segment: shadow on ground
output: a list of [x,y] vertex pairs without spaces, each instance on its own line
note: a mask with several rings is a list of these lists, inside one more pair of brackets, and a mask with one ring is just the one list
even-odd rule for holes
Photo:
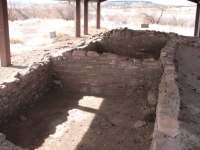
[[[150,145],[150,137],[153,131],[154,123],[148,123],[143,127],[137,129],[133,128],[133,124],[138,120],[141,120],[141,111],[131,103],[130,98],[125,98],[125,96],[113,96],[93,95],[85,93],[73,92],[68,92],[63,88],[52,88],[35,102],[34,104],[31,104],[22,110],[7,122],[7,123],[0,127],[0,132],[6,134],[8,140],[21,147],[31,149],[45,150],[47,149],[51,150],[55,149],[64,150],[107,150],[127,150],[140,149],[142,150],[149,149]],[[28,121],[22,121],[19,117],[22,115],[26,117]]]

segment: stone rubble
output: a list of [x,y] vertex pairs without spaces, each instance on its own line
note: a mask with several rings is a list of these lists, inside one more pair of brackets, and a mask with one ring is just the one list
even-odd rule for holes
[[140,121],[136,121],[133,126],[134,128],[138,128],[142,127],[146,125],[146,122],[142,121],[138,120]]

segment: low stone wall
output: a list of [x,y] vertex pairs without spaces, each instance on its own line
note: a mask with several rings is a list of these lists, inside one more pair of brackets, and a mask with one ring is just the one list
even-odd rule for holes
[[73,50],[65,52],[60,56],[54,57],[52,59],[52,69],[54,73],[54,78],[62,81],[64,85],[68,90],[72,90],[84,92],[88,92],[98,94],[116,95],[130,93],[133,89],[142,88],[149,89],[154,88],[158,88],[163,70],[160,61],[157,61],[151,58],[149,59],[145,59],[142,61],[138,59],[133,59],[125,57],[121,57],[117,55],[107,53],[99,54],[93,51],[88,51]]
[[164,68],[164,72],[162,76],[161,82],[159,86],[159,94],[157,107],[156,118],[155,129],[154,129],[152,145],[151,149],[154,150],[166,150],[170,149],[177,150],[181,150],[180,142],[181,134],[179,131],[179,124],[178,119],[180,103],[179,92],[178,87],[176,83],[176,77],[175,66],[173,62],[174,58],[174,54],[176,49],[176,37],[174,37],[174,39],[169,40],[164,48],[162,49],[160,58]]
[[123,29],[112,30],[104,34],[102,40],[97,42],[97,52],[100,53],[107,52],[116,54],[122,56],[132,57],[141,59],[142,58],[154,57],[154,59],[158,59],[160,55],[160,50],[165,46],[166,42],[169,37],[167,33],[151,31],[142,31],[132,30],[125,28]]
[[50,84],[52,83],[52,79],[50,73],[49,75],[50,69],[50,65],[49,61],[39,63],[35,63],[26,69],[21,72],[18,72],[14,74],[12,79],[8,80],[1,84],[0,85],[0,124],[4,122],[7,119],[13,114],[21,108],[31,103],[35,100],[43,93],[48,89]]
[[179,44],[190,45],[188,46],[196,47],[200,47],[200,43],[199,38],[191,37],[185,37],[174,34],[174,35],[171,39],[167,41],[166,45],[161,51],[160,59],[162,63],[164,70],[159,88],[159,95],[157,107],[156,118],[155,126],[154,130],[152,143],[151,150],[181,150],[183,149],[181,143],[181,132],[178,118],[180,110],[180,97],[179,92],[178,85],[176,82],[176,70],[174,62],[175,58],[176,49],[177,49]]

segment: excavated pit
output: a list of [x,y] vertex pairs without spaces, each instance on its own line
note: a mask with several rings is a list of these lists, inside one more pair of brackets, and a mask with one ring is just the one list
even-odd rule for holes
[[[98,35],[80,47],[73,49],[63,49],[61,53],[54,55],[49,59],[40,63],[34,63],[32,66],[16,75],[10,82],[4,82],[1,87],[0,95],[3,101],[0,112],[1,118],[1,123],[0,132],[4,133],[11,142],[22,147],[30,149],[94,149],[131,149],[135,148],[146,149],[150,148],[151,141],[150,137],[154,131],[151,149],[158,149],[157,139],[168,140],[167,138],[157,136],[158,131],[167,136],[171,136],[160,128],[160,122],[171,117],[174,119],[174,114],[161,118],[157,116],[161,113],[166,114],[166,112],[162,112],[164,95],[163,91],[169,87],[161,86],[168,82],[168,78],[173,72],[173,52],[178,39],[176,34],[170,33],[170,34],[152,31],[134,31],[126,29],[117,29]],[[152,122],[155,118],[155,106],[157,102],[152,104],[148,99],[149,92],[151,96],[158,98],[155,128]],[[3,145],[5,148],[11,146],[8,143]],[[6,138],[1,134],[3,140]],[[177,90],[173,94],[177,95]],[[175,36],[176,40],[172,40]]]

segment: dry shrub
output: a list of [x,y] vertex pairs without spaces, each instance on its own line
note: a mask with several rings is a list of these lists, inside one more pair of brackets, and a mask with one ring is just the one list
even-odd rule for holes
[[143,91],[133,92],[132,95],[132,103],[133,103],[135,107],[139,107],[142,113],[141,118],[143,120],[147,122],[154,122],[156,117],[156,105],[157,103],[156,92],[155,92],[152,90],[148,92],[149,93]]
[[153,92],[152,90],[148,92],[147,97],[148,105],[150,105],[155,106],[157,103],[157,99],[155,93],[156,92]]
[[181,132],[182,138],[183,141],[192,145],[197,149],[200,149],[200,139],[195,135],[190,133],[184,129],[181,129],[182,134]]
[[52,5],[46,5],[42,6],[31,3],[24,5],[20,5],[15,3],[17,2],[13,1],[12,2],[8,7],[8,17],[10,21],[21,20],[25,20],[33,18],[50,19],[56,19],[73,20],[74,18],[74,13],[75,13],[73,5],[71,5],[67,3],[60,3]]
[[21,39],[17,38],[10,38],[10,44],[23,44],[24,43]]
[[138,130],[134,129],[132,131],[133,135],[133,139],[135,143],[142,144],[140,145],[150,144],[152,139],[150,135],[146,134],[143,133]]
[[56,33],[56,36],[53,40],[53,42],[57,42],[62,41],[68,40],[66,39],[70,36],[69,35],[63,32],[60,32]]

